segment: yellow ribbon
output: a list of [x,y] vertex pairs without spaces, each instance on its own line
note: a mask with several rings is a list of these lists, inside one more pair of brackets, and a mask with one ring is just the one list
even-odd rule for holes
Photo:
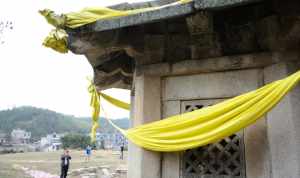
[[99,122],[98,124],[100,112],[100,99],[99,95],[95,86],[91,83],[88,89],[89,92],[91,96],[90,105],[92,109],[92,122],[91,137],[91,141],[94,142],[96,141],[96,132],[98,127],[99,129]]
[[[279,103],[284,96],[300,82],[300,70],[292,75],[284,79],[273,82],[258,89],[233,98],[212,106],[206,107],[201,109],[186,113],[169,117],[162,120],[147,124],[138,126],[127,130],[124,130],[114,125],[114,127],[121,131],[122,134],[135,144],[149,150],[156,151],[165,152],[180,151],[197,147],[213,143],[233,134],[246,127],[252,124],[264,115]],[[97,105],[93,105],[98,107],[99,103]]]

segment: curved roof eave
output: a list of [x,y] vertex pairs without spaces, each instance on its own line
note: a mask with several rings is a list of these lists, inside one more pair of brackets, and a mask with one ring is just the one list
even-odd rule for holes
[[[74,29],[68,29],[68,32],[98,32],[117,29],[130,26],[133,26],[150,23],[166,19],[174,18],[180,16],[188,15],[200,10],[218,10],[232,7],[237,6],[245,5],[251,3],[259,2],[264,0],[195,0],[188,3],[183,4],[179,3],[173,3],[173,4],[156,10],[143,12],[136,14],[104,20],[99,20],[94,23],[90,24]],[[164,5],[158,0],[155,1],[147,2],[144,3],[132,4],[125,3],[113,6],[110,8],[121,9],[128,9],[151,6]]]

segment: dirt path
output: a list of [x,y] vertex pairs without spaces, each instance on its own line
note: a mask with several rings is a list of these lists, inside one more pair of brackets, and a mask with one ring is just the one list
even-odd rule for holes
[[37,170],[31,170],[25,167],[22,167],[18,165],[15,166],[21,167],[19,168],[23,171],[25,171],[23,172],[33,178],[59,178],[59,176],[57,175],[53,175],[49,173],[43,171]]

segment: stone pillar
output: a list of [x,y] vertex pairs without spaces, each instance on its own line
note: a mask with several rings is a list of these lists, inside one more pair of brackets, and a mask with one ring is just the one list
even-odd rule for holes
[[[137,126],[143,124],[152,122],[161,119],[161,82],[160,77],[155,77],[140,75],[135,77],[134,85],[135,85],[134,109],[133,114],[133,126]],[[128,178],[161,178],[161,154],[157,152],[148,151],[133,144],[134,143],[129,143],[128,164]]]
[[245,150],[246,172],[247,178],[270,178],[270,158],[269,147],[267,137],[267,122],[265,118],[261,118],[260,120],[244,129],[244,138]]
[[[300,105],[300,86],[298,85],[295,89],[290,92],[267,116],[268,130],[268,135],[270,148],[271,160],[271,170],[272,178],[293,178],[300,177],[300,111],[299,107]],[[300,69],[299,64],[293,63],[279,63],[266,68],[264,69],[265,83],[266,83],[283,78],[296,71]]]
[[[247,178],[270,178],[270,158],[268,141],[267,136],[267,122],[265,117],[260,119],[255,123],[249,126],[244,129],[244,142],[245,158],[245,162],[246,172]],[[264,73],[263,69],[258,69],[258,73],[255,77],[253,74],[253,81],[257,81],[257,85],[256,88],[258,88],[264,85],[264,76],[263,78]]]
[[[162,154],[162,178],[180,178],[180,152],[171,152],[169,153],[167,152]],[[174,101],[164,101],[163,104],[163,118],[166,118],[171,116],[174,115],[180,114],[180,100],[176,100]]]

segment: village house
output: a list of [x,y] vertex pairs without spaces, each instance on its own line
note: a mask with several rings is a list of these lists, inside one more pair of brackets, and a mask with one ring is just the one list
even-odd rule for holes
[[26,130],[18,129],[13,129],[11,133],[11,142],[14,144],[26,144],[30,143],[31,133],[32,132],[27,132]]
[[[258,88],[272,81],[283,78],[300,69],[300,0],[195,0],[187,3],[178,3],[151,11],[142,12],[131,15],[102,20],[74,29],[66,29],[68,34],[68,47],[73,53],[85,55],[94,69],[94,82],[99,90],[111,88],[122,88],[131,90],[131,125],[136,126],[162,119],[168,116],[175,115],[212,105],[224,100]],[[128,157],[128,178],[296,178],[300,177],[300,111],[299,107],[300,99],[300,87],[298,86],[281,101],[278,106],[253,125],[233,135],[213,144],[181,152],[162,153],[149,151],[130,143]],[[163,6],[176,0],[162,0],[130,4],[126,3],[113,6],[110,8],[123,10]]]
[[7,134],[4,133],[0,133],[0,145],[6,144],[8,142],[7,138]]
[[40,146],[42,150],[47,151],[55,151],[60,149],[62,144],[61,141],[61,137],[64,135],[60,134],[52,133],[53,134],[49,134],[45,137],[42,137],[40,141]]
[[96,140],[97,144],[100,148],[111,149],[116,149],[114,150],[120,149],[120,145],[121,146],[127,147],[128,143],[127,139],[120,133],[98,133],[100,132],[96,133]]

